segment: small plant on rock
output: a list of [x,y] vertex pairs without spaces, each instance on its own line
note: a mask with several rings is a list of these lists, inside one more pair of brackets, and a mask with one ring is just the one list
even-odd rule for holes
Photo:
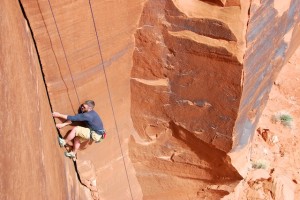
[[288,112],[284,111],[281,111],[277,113],[272,117],[272,121],[276,123],[276,122],[280,122],[283,125],[287,127],[292,128],[293,126],[293,118]]
[[258,160],[252,163],[252,168],[257,169],[266,169],[268,166],[268,162],[265,160]]

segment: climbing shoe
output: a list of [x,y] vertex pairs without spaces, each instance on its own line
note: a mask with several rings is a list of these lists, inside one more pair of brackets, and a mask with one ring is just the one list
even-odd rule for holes
[[66,152],[64,153],[66,157],[73,158],[77,157],[75,156],[77,155],[73,152]]
[[62,147],[66,145],[66,141],[63,139],[59,137],[58,138],[58,142],[61,148]]

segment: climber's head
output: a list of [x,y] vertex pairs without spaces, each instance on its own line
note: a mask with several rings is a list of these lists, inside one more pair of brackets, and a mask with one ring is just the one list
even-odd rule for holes
[[86,100],[81,106],[81,111],[84,112],[88,112],[92,110],[93,110],[93,109],[95,105],[94,101],[92,100]]

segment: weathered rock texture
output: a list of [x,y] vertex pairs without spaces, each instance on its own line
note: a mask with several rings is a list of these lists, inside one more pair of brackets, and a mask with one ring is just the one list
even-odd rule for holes
[[299,43],[299,28],[300,6],[300,2],[291,0],[286,2],[274,1],[253,1],[250,10],[250,18],[246,37],[247,41],[247,49],[245,53],[244,63],[243,92],[239,109],[239,116],[235,128],[237,135],[234,147],[243,147],[249,142],[249,138],[252,134],[268,97],[274,79],[283,65],[288,59]]
[[[210,4],[200,1],[154,1],[148,1],[145,5],[136,36],[136,49],[134,53],[134,65],[132,71],[132,114],[135,127],[147,144],[132,144],[131,156],[139,173],[137,174],[143,189],[144,197],[149,198],[176,199],[203,198],[218,199],[230,192],[241,178],[237,171],[233,168],[226,153],[231,150],[233,141],[233,130],[237,116],[242,91],[243,55],[246,46],[245,35],[247,24],[247,15],[249,4],[238,6],[221,7],[215,4]],[[153,169],[156,173],[150,173]]]
[[131,158],[137,170],[137,176],[142,187],[144,197],[152,199],[175,199],[204,198],[217,199],[230,191],[240,178],[230,165],[234,165],[241,175],[244,175],[244,169],[247,165],[249,158],[248,146],[261,113],[267,100],[272,83],[277,74],[297,45],[300,2],[296,1],[281,2],[277,1],[215,1],[177,0],[167,1],[149,1],[145,4],[136,35],[136,46],[133,57],[134,61],[131,85],[132,93],[132,116],[134,125],[144,143],[131,143]]
[[[53,110],[68,114],[75,114],[83,100],[92,99],[97,103],[95,109],[103,119],[107,133],[107,139],[100,144],[93,145],[78,154],[78,160],[90,160],[96,170],[97,186],[101,199],[130,199],[133,195],[137,200],[142,198],[140,187],[135,175],[135,171],[130,162],[127,153],[127,143],[130,135],[135,134],[130,115],[130,75],[132,64],[132,54],[134,47],[134,34],[142,8],[142,1],[88,1],[84,0],[72,1],[65,0],[61,1],[45,0],[21,0],[22,4],[32,29],[40,57],[50,100]],[[60,131],[63,137],[72,127],[66,127]],[[100,40],[101,56],[97,38]],[[104,63],[105,73],[103,69],[102,58]]]
[[296,0],[291,0],[283,2],[277,0],[273,1],[268,1],[252,1],[249,13],[250,15],[246,37],[247,41],[247,49],[245,52],[243,74],[243,91],[238,111],[238,117],[236,121],[233,133],[233,155],[232,157],[238,162],[234,164],[239,168],[247,161],[242,159],[239,155],[234,153],[244,148],[251,140],[260,116],[265,106],[270,91],[274,81],[281,68],[290,57],[300,43],[300,23],[300,2]]
[[[78,168],[83,178],[82,184],[89,185],[95,199],[145,199],[218,199],[230,193],[242,178],[242,170],[247,162],[248,147],[258,119],[266,101],[272,82],[283,64],[298,45],[300,2],[296,0],[287,1],[283,3],[278,0],[258,1],[218,0],[148,0],[109,1],[65,0],[20,0],[30,24],[36,44],[52,109],[67,114],[75,114],[80,104],[87,99],[94,99],[96,103],[96,110],[100,113],[108,133],[107,139],[80,152],[78,157],[81,161]],[[54,158],[53,151],[58,151],[54,126],[51,116],[47,96],[42,88],[42,79],[35,78],[37,66],[33,68],[32,62],[38,64],[34,49],[24,56],[18,54],[18,59],[11,59],[11,52],[6,52],[12,45],[3,41],[15,32],[14,49],[25,53],[23,44],[31,43],[30,34],[22,37],[23,29],[18,32],[14,29],[1,36],[1,48],[8,61],[2,63],[1,84],[8,82],[13,85],[1,86],[3,93],[12,99],[6,98],[7,110],[14,109],[16,114],[10,118],[2,114],[0,119],[8,123],[19,124],[19,130],[32,133],[28,140],[17,153],[24,155],[24,163],[34,165],[37,182],[31,188],[48,189],[40,199],[54,195],[66,195],[55,199],[77,198],[84,199],[93,198],[77,188],[74,176],[68,176],[69,182],[64,184],[66,173],[58,166],[62,165],[61,155]],[[5,0],[1,9],[17,11],[20,19],[11,17],[13,23],[1,19],[1,26],[8,27],[8,23],[17,27],[25,27],[18,4],[14,1]],[[42,141],[42,146],[49,147],[48,156],[36,155],[37,163],[25,160],[30,155],[26,150],[35,147],[36,153],[40,153],[36,140]],[[2,147],[12,144],[11,125],[5,127],[4,132],[8,137],[1,141]],[[10,61],[15,66],[26,66],[8,74]],[[48,169],[48,165],[42,165],[48,158],[57,168]],[[71,185],[69,192],[48,193],[64,189],[66,184]],[[14,188],[14,184],[9,184],[13,189],[1,189],[8,197]],[[58,180],[57,188],[49,189],[53,179]],[[12,74],[20,76],[20,83],[16,89],[17,78],[9,78]],[[20,163],[9,156],[5,156],[6,161]],[[67,134],[71,126],[60,131],[63,136]],[[15,177],[21,177],[26,175],[15,173],[11,170]],[[28,119],[26,125],[20,121],[24,118]],[[34,110],[40,117],[32,117]],[[96,189],[92,184],[96,177]],[[41,184],[37,185],[38,180],[43,180]],[[50,151],[49,140],[52,142]],[[10,88],[15,92],[8,92]]]
[[76,175],[72,166],[67,163],[56,146],[56,138],[57,134],[51,114],[49,103],[41,70],[38,58],[29,28],[17,1],[4,0],[0,2],[0,95],[1,99],[0,130],[1,135],[0,144],[1,153],[0,156],[0,200],[21,199],[32,199],[36,200],[45,199],[76,199],[79,193],[79,186]]

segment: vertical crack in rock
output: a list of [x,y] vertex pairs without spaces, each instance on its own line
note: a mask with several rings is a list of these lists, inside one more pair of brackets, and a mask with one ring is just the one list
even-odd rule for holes
[[[141,186],[144,198],[155,199],[219,199],[232,191],[241,178],[240,167],[234,164],[234,159],[247,164],[247,157],[238,150],[249,153],[244,147],[250,140],[273,81],[286,57],[293,52],[288,43],[294,39],[293,25],[299,22],[299,1],[291,0],[290,8],[273,8],[273,1],[252,0],[250,5],[250,1],[230,0],[163,0],[159,1],[141,1],[144,7],[135,35],[135,46],[131,61],[131,37],[136,25],[141,9],[135,1],[130,2],[136,7],[125,7],[117,12],[110,12],[110,7],[114,9],[119,8],[119,2],[107,1],[98,4],[100,10],[97,20],[102,26],[105,38],[108,63],[111,68],[112,77],[118,80],[113,87],[122,92],[118,95],[120,110],[126,108],[124,113],[120,111],[120,124],[124,125],[122,136],[126,144],[129,133],[135,136],[129,139],[128,153],[134,167],[132,175],[137,177],[136,188]],[[83,17],[88,12],[85,1],[66,1],[55,5],[60,29],[65,31],[64,39],[69,48],[76,73],[76,83],[81,86],[81,91],[103,85],[99,77],[98,56],[95,52],[95,36],[90,34],[93,29],[91,18]],[[60,99],[70,98],[63,85],[63,78],[70,79],[71,74],[67,72],[59,75],[55,66],[64,65],[55,61],[56,52],[64,57],[61,53],[61,44],[57,39],[53,49],[49,48],[49,39],[55,39],[58,31],[52,30],[47,33],[47,28],[53,27],[53,16],[45,14],[50,10],[46,2],[18,0],[24,16],[32,21],[30,29],[38,56],[42,73],[47,92],[50,107],[49,94],[55,110],[64,106],[64,112],[69,114],[72,104],[59,104]],[[110,147],[113,153],[101,158],[98,166],[115,159],[119,155]],[[106,187],[117,187],[121,194],[128,194],[121,181],[111,182]],[[109,115],[105,109],[108,104],[104,101],[105,97],[90,92],[91,96],[96,97],[102,106],[104,115]],[[66,184],[70,184],[69,197],[78,193],[68,179]],[[75,166],[76,170],[92,168],[90,164],[80,166],[79,162]],[[87,173],[87,180],[80,180],[82,184],[91,185],[90,173]],[[229,156],[235,149],[238,154],[236,158]],[[111,195],[110,191],[103,191],[104,196]],[[128,89],[130,79],[131,95]],[[100,177],[97,182],[107,179]],[[84,77],[92,77],[88,82]],[[111,168],[117,169],[118,163]],[[39,2],[44,5],[39,9]],[[69,168],[65,167],[67,176]],[[131,108],[131,119],[128,113]]]
[[[36,41],[34,37],[34,35],[27,16],[24,8],[22,4],[21,0],[18,0],[21,10],[25,20],[26,20],[28,26],[31,34],[32,40],[34,44],[35,49],[37,53],[38,60],[42,75],[42,76],[46,90],[47,97],[48,99],[49,105],[52,111],[52,107],[50,99],[48,92],[48,90],[45,79],[45,75],[43,71],[40,55],[37,47]],[[54,122],[54,119],[53,120]]]
[[[37,53],[38,62],[41,69],[41,64],[40,57],[38,53],[36,43],[33,37],[33,33],[29,22],[24,9],[20,1],[20,0],[18,2],[20,6],[21,12],[22,13],[26,23],[28,29],[29,29],[31,38],[33,42],[35,50]],[[44,156],[43,148],[41,148],[41,144],[42,144],[41,140],[43,139],[39,138],[39,148],[41,152],[41,160],[40,160],[42,167],[43,174],[46,176],[46,172],[47,173],[45,169],[44,160],[43,156]],[[47,193],[48,188],[46,186],[47,179],[43,179],[41,185],[43,185],[43,189],[47,195],[48,191]],[[47,93],[48,100],[49,102],[49,98]]]
[[[126,152],[127,144],[127,137],[134,132],[130,116],[130,90],[129,83],[132,64],[133,36],[142,8],[143,0],[121,2],[109,1],[104,2],[92,1],[94,12],[94,21],[88,1],[35,1],[21,0],[32,28],[39,52],[48,90],[53,109],[63,113],[76,113],[77,103],[72,103],[76,98],[74,85],[78,90],[80,99],[92,99],[97,103],[96,109],[103,118],[106,130],[113,136],[116,130],[112,123],[113,121],[109,96],[106,85],[106,79],[110,84],[110,90],[114,95],[113,100],[116,107],[117,122],[120,127],[121,145],[115,142],[114,137],[109,137],[103,144],[89,146],[86,150],[78,152],[78,158],[92,160],[97,169],[114,159],[118,162],[112,162],[111,167],[119,172],[110,175],[110,169],[105,169],[101,176],[97,170],[97,182],[100,186],[105,184],[109,188],[118,188],[118,192],[114,193],[107,189],[100,190],[103,198],[118,198],[120,194],[129,195],[126,185],[132,184],[134,188],[134,197],[137,198],[142,195],[134,173],[126,154],[124,154],[124,160],[129,167],[129,179],[128,184],[123,182],[126,178],[126,169],[119,170],[119,150],[124,147]],[[73,167],[68,168],[69,162],[65,161],[67,173],[69,194],[82,194],[82,187],[75,187],[78,183],[73,173]],[[105,78],[101,65],[102,61],[99,56],[99,49],[97,43],[97,34],[99,34],[99,40],[103,43],[104,65],[107,70],[109,80]],[[102,151],[102,149],[109,149],[109,153],[93,160],[92,155]],[[70,131],[70,126],[58,131],[64,136]],[[120,181],[106,181],[107,179],[118,175]],[[67,66],[66,56],[70,62],[70,71]],[[76,84],[72,84],[72,75]],[[51,14],[51,5],[54,10]],[[85,153],[91,150],[93,153]],[[97,26],[93,25],[93,20]],[[54,121],[58,123],[60,119]]]
[[[39,65],[41,70],[42,76],[46,91],[46,93],[51,110],[52,112],[52,107],[48,91],[47,85],[45,80],[45,76],[43,70],[41,62],[41,60],[37,46],[32,29],[30,25],[30,23],[27,16],[23,6],[21,0],[18,0],[23,16],[26,21],[31,34],[31,37],[34,44],[35,50],[37,54]],[[96,192],[98,191],[93,187],[92,189],[87,186],[89,185],[87,185],[82,182],[81,183],[80,175],[77,169],[77,164],[78,163],[74,162],[74,169],[76,173],[78,179],[80,183],[91,190],[91,193],[94,198],[94,199],[98,199],[98,195]],[[57,129],[57,133],[61,138],[61,135],[59,131]],[[53,120],[54,124],[55,124],[54,118]],[[67,195],[69,196],[68,192]],[[66,170],[65,173],[66,175]]]
[[81,184],[88,188],[90,190],[92,198],[95,200],[99,200],[100,198],[99,189],[97,188],[96,177],[97,177],[95,168],[91,160],[78,160],[74,163],[78,176],[78,178]]

